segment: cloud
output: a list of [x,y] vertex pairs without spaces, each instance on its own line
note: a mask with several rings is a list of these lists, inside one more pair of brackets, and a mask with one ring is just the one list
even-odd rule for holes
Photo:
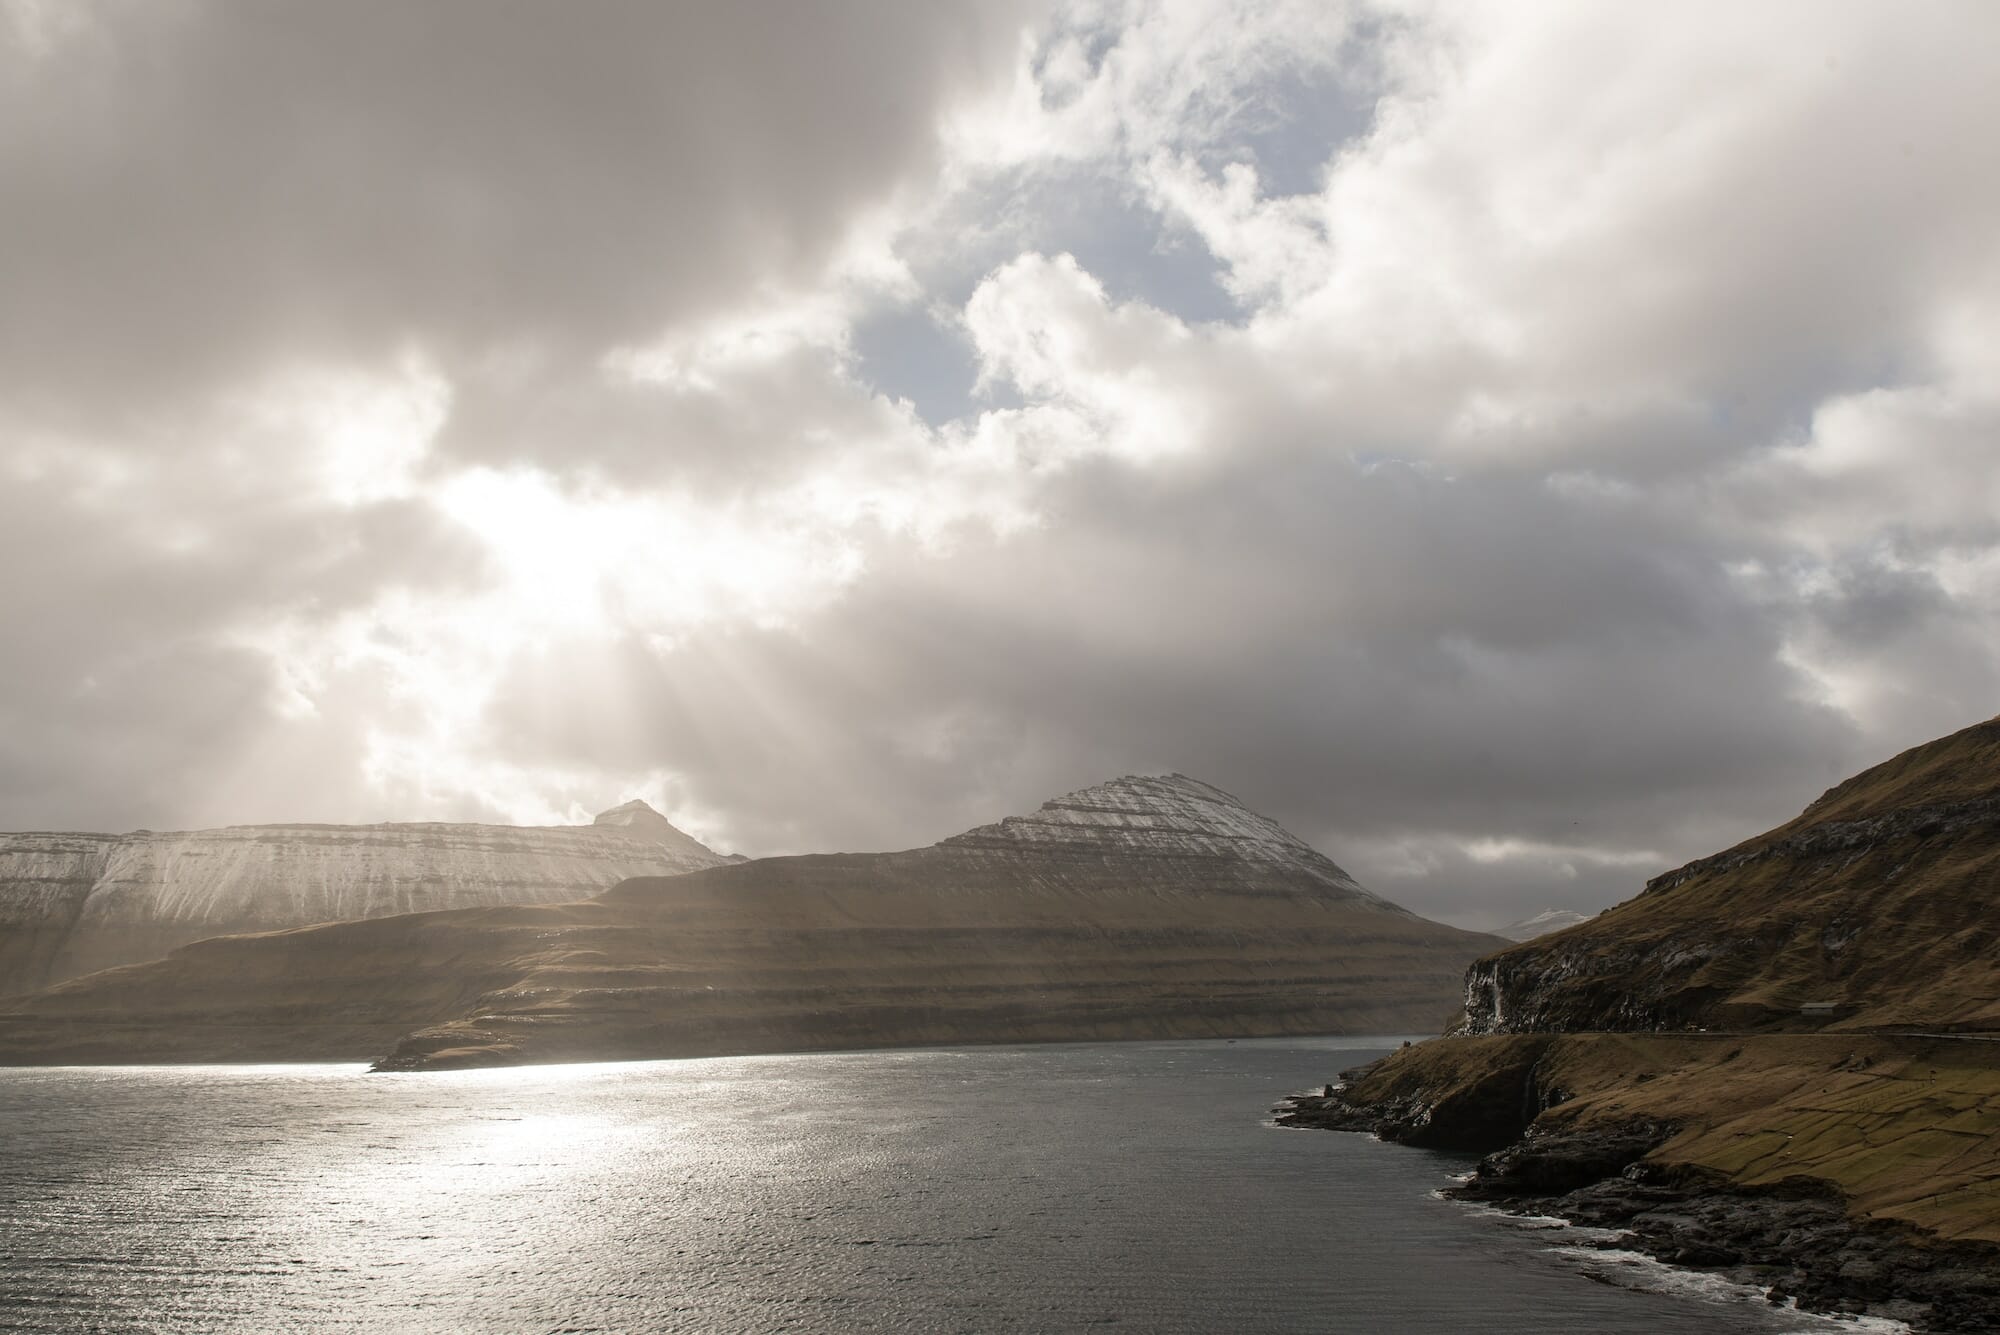
[[368,360],[386,343],[414,339],[451,364],[526,348],[561,353],[626,340],[736,304],[744,289],[816,276],[862,214],[933,163],[939,109],[979,90],[1012,53],[1017,16],[1006,8],[798,7],[780,24],[746,11],[603,3],[584,18],[528,3],[270,5],[247,14],[209,3],[95,4],[59,42],[14,42],[0,168],[10,185],[0,283],[11,294],[0,322],[0,387],[14,403],[73,414],[94,389],[128,410],[238,379],[271,357]]
[[2000,495],[1994,492],[2000,187],[1982,6],[1769,5],[1684,22],[1594,6],[1071,4],[1054,12],[804,6],[777,24],[750,13],[513,6],[95,6],[4,28],[0,396],[8,557],[36,573],[0,609],[33,631],[0,654],[0,824],[451,816],[551,820],[643,793],[716,842],[754,852],[918,844],[1119,771],[1181,769],[1231,788],[1417,910],[1490,926],[1557,904],[1596,909],[1660,870],[1774,824],[1863,763],[1990,713],[2000,680]]

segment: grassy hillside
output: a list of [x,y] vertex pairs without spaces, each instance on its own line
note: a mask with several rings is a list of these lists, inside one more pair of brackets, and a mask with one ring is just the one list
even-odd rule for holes
[[1883,1028],[1973,1030],[2000,1028],[2000,721],[1990,721],[1903,754],[1836,787],[1784,826],[1656,879],[1643,894],[1584,924],[1483,959],[1471,975],[1465,1030],[1475,1032],[1680,1028],[1876,1030]]
[[1825,1310],[1881,1312],[1932,1331],[1991,1331],[2000,1321],[2000,757],[2000,720],[1915,748],[1832,789],[1788,824],[1654,880],[1641,895],[1591,921],[1474,962],[1458,1033],[1391,1054],[1330,1095],[1299,1097],[1284,1116],[1298,1124],[1367,1130],[1410,1143],[1490,1152],[1464,1193],[1622,1230],[1621,1241],[1685,1265],[1712,1266]]
[[1590,1034],[1442,1038],[1398,1053],[1355,1078],[1340,1094],[1346,1104],[1412,1116],[1445,1131],[1426,1142],[1496,1148],[1530,1130],[1535,1138],[1660,1123],[1669,1134],[1643,1157],[1656,1168],[1700,1175],[1735,1188],[1813,1190],[1835,1193],[1859,1217],[1904,1223],[1946,1240],[2000,1243],[2000,1043],[1944,1040],[1915,1041],[1836,1034],[1754,1036]]

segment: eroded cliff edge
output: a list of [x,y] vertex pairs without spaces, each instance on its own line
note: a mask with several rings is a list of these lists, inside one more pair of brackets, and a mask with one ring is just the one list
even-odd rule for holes
[[1371,1132],[1400,1142],[1488,1153],[1459,1194],[1623,1231],[1623,1241],[1682,1265],[1715,1268],[1821,1311],[1872,1312],[1940,1332],[2000,1330],[2000,961],[1990,946],[2000,900],[2000,721],[1991,721],[1907,752],[1834,788],[1785,826],[1654,880],[1641,895],[1585,924],[1475,962],[1456,1031],[1347,1074],[1339,1089],[1290,1101],[1281,1122]]

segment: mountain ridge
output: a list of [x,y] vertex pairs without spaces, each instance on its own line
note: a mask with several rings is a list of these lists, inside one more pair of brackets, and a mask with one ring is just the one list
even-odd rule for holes
[[726,861],[646,807],[653,820],[641,823],[530,827],[444,822],[388,822],[363,825],[284,823],[227,826],[187,831],[0,833],[0,994],[28,990],[106,968],[160,957],[176,946],[209,937],[432,909],[526,902],[559,902],[641,873],[686,871]]
[[[1498,939],[1425,921],[1360,889],[1327,858],[1218,790],[1187,780],[1130,777],[1076,791],[1059,840],[1023,835],[1032,824],[993,822],[924,848],[877,854],[811,854],[740,862],[667,877],[637,877],[573,903],[420,914],[197,942],[158,962],[78,979],[13,1002],[0,1020],[0,1060],[129,1060],[125,1053],[171,1051],[178,1060],[368,1055],[395,1069],[927,1043],[1352,1031],[1399,1032],[1432,1027],[1457,995],[1464,966]],[[1257,834],[1256,856],[1217,833],[1230,828]]]

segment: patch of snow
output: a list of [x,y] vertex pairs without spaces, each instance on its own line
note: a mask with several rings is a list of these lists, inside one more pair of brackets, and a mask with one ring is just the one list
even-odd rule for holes
[[1362,888],[1340,867],[1274,821],[1247,808],[1231,794],[1182,774],[1159,776],[1125,776],[1053,799],[1031,815],[1010,817],[941,841],[944,846],[1024,851],[1111,854],[1127,857],[1174,859],[1223,859],[1281,864],[1305,871],[1346,893],[1400,913],[1404,911]]
[[1496,929],[1493,934],[1517,942],[1523,942],[1566,929],[1591,919],[1595,914],[1586,914],[1567,909],[1551,908],[1524,920]]

